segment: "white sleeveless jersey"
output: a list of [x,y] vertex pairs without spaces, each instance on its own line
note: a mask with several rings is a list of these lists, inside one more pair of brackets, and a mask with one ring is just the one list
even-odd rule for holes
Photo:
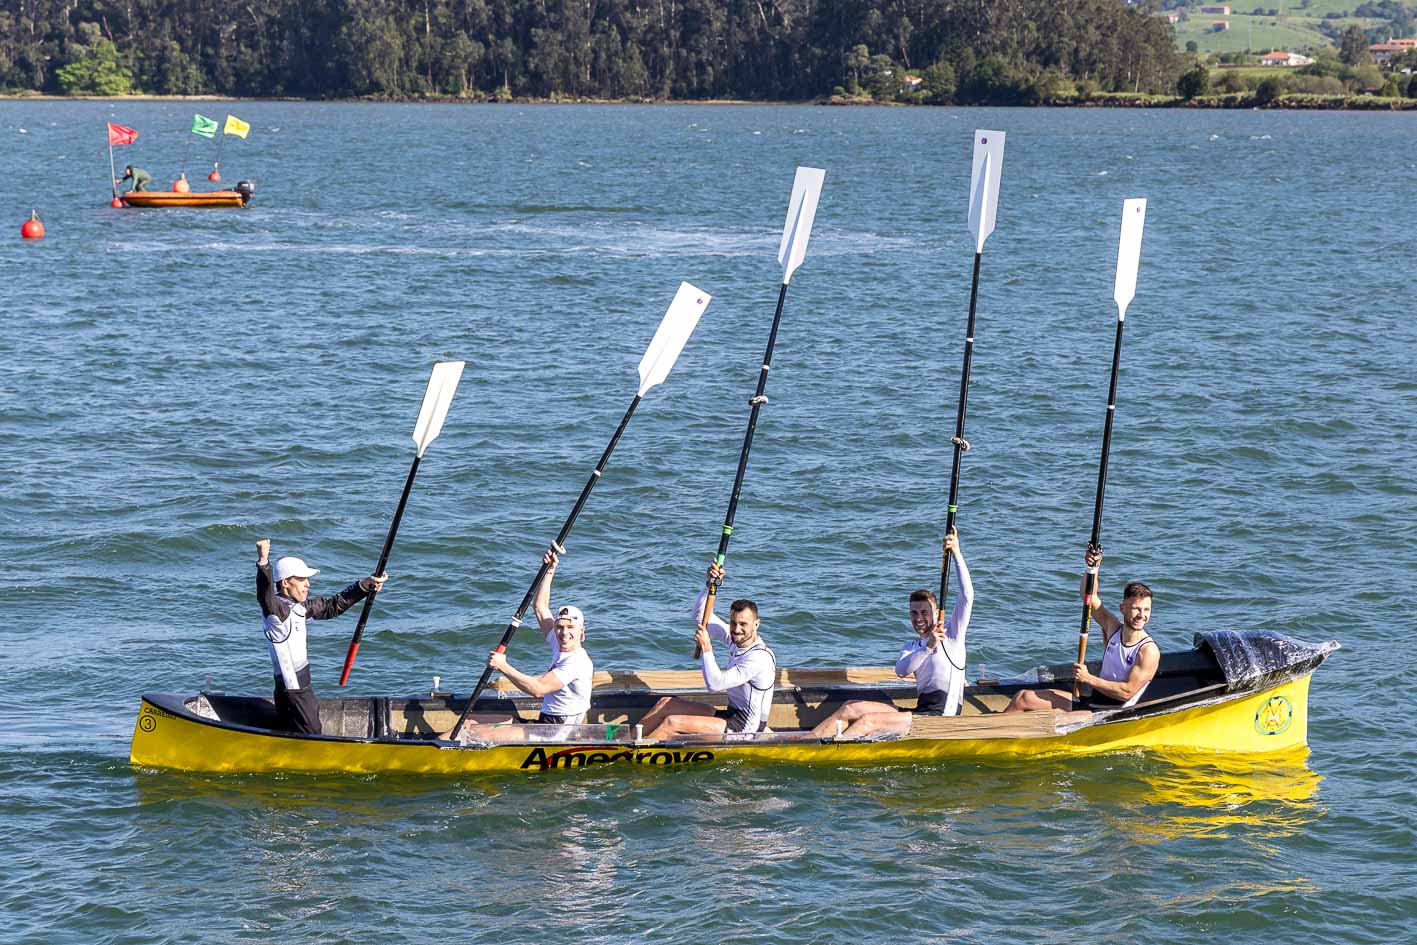
[[[1125,682],[1131,671],[1141,647],[1152,639],[1146,634],[1138,642],[1131,646],[1123,646],[1121,640],[1124,631],[1120,629],[1109,638],[1106,645],[1101,670],[1099,675],[1102,679],[1115,682]],[[1151,683],[1147,683],[1122,706],[1127,707],[1136,704]]]
[[281,677],[287,690],[300,689],[297,672],[308,667],[306,619],[305,605],[286,600],[290,607],[289,613],[283,621],[274,613],[263,617],[263,628],[268,644],[268,648],[275,674]]

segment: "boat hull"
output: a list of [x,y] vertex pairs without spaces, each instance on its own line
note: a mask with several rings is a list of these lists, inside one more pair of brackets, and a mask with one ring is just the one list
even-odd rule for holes
[[130,757],[134,765],[209,772],[311,772],[453,774],[590,769],[621,764],[663,766],[716,764],[730,761],[839,766],[918,764],[970,758],[1053,758],[1142,749],[1211,754],[1291,752],[1306,745],[1309,673],[1265,689],[1158,715],[1066,728],[1052,712],[918,720],[912,734],[895,741],[847,741],[762,738],[741,742],[688,740],[668,743],[526,743],[465,747],[448,742],[405,738],[354,739],[331,736],[305,736],[229,725],[177,710],[179,697],[144,696],[135,728]]
[[242,207],[245,203],[243,195],[236,191],[190,192],[148,191],[123,193],[121,198],[125,206],[137,208],[203,208]]

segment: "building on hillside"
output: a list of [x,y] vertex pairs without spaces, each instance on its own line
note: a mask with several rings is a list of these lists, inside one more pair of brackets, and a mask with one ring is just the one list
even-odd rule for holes
[[1385,43],[1374,44],[1369,46],[1369,53],[1375,64],[1381,65],[1390,62],[1393,57],[1408,52],[1417,50],[1417,37],[1412,38],[1390,39]]
[[1296,67],[1310,65],[1314,62],[1312,58],[1298,54],[1285,51],[1275,51],[1262,56],[1261,61],[1262,66],[1283,67]]
[[923,77],[908,74],[902,77],[902,86],[907,91],[914,91],[919,89],[923,84]]
[[1212,32],[1222,32],[1230,29],[1230,22],[1223,20],[1211,21],[1210,27]]
[[1228,5],[1202,5],[1198,11],[1203,15],[1214,15],[1227,16],[1231,15],[1231,7]]

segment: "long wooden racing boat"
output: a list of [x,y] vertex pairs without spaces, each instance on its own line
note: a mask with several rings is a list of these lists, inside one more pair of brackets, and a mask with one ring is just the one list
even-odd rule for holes
[[[842,765],[929,763],[963,757],[1052,757],[1136,749],[1212,753],[1289,752],[1307,743],[1307,696],[1311,674],[1340,645],[1305,643],[1271,631],[1217,631],[1197,634],[1193,650],[1163,654],[1157,675],[1137,705],[1091,713],[1000,713],[1014,693],[1025,688],[1071,687],[1072,664],[1039,668],[1014,679],[981,681],[966,688],[961,716],[914,717],[909,735],[876,740],[819,739],[806,732],[846,700],[867,698],[911,707],[916,692],[886,668],[781,670],[766,734],[695,736],[657,742],[641,738],[635,723],[661,696],[670,694],[722,707],[721,695],[704,691],[697,671],[597,673],[588,725],[510,725],[497,730],[519,740],[466,744],[435,739],[435,733],[449,729],[467,702],[452,695],[321,699],[322,736],[275,731],[272,699],[210,692],[143,695],[129,755],[133,764],[197,771],[405,772],[448,773],[577,769],[615,765],[698,765],[732,761]],[[495,692],[478,700],[476,711],[537,718],[537,704],[499,679]]]

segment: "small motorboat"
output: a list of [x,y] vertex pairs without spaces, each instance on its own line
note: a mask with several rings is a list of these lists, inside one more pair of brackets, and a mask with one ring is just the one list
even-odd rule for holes
[[[308,735],[276,730],[272,699],[210,692],[142,695],[129,757],[135,765],[198,771],[400,772],[438,774],[553,770],[623,765],[697,765],[734,761],[838,766],[935,763],[957,758],[1052,758],[1140,749],[1187,755],[1287,753],[1307,745],[1307,695],[1312,672],[1340,645],[1305,643],[1271,631],[1214,631],[1197,634],[1193,650],[1163,654],[1157,674],[1137,705],[1091,713],[1001,712],[1016,691],[1031,688],[1071,688],[1073,665],[1041,667],[1014,679],[979,681],[965,689],[962,714],[952,717],[915,716],[908,735],[864,740],[814,737],[807,731],[848,699],[873,699],[908,708],[916,702],[915,690],[889,668],[780,670],[767,732],[649,740],[635,724],[662,695],[675,695],[723,708],[723,695],[705,691],[698,671],[597,672],[588,725],[507,725],[508,740],[466,743],[439,739],[436,734],[451,729],[468,701],[452,695],[320,699],[323,735]],[[503,678],[477,703],[476,712],[537,718],[538,701],[521,695]]]
[[143,208],[166,208],[181,207],[185,208],[234,207],[238,208],[247,206],[254,196],[255,184],[249,181],[239,181],[233,189],[206,192],[146,191],[131,191],[121,194],[120,198],[125,206]]

